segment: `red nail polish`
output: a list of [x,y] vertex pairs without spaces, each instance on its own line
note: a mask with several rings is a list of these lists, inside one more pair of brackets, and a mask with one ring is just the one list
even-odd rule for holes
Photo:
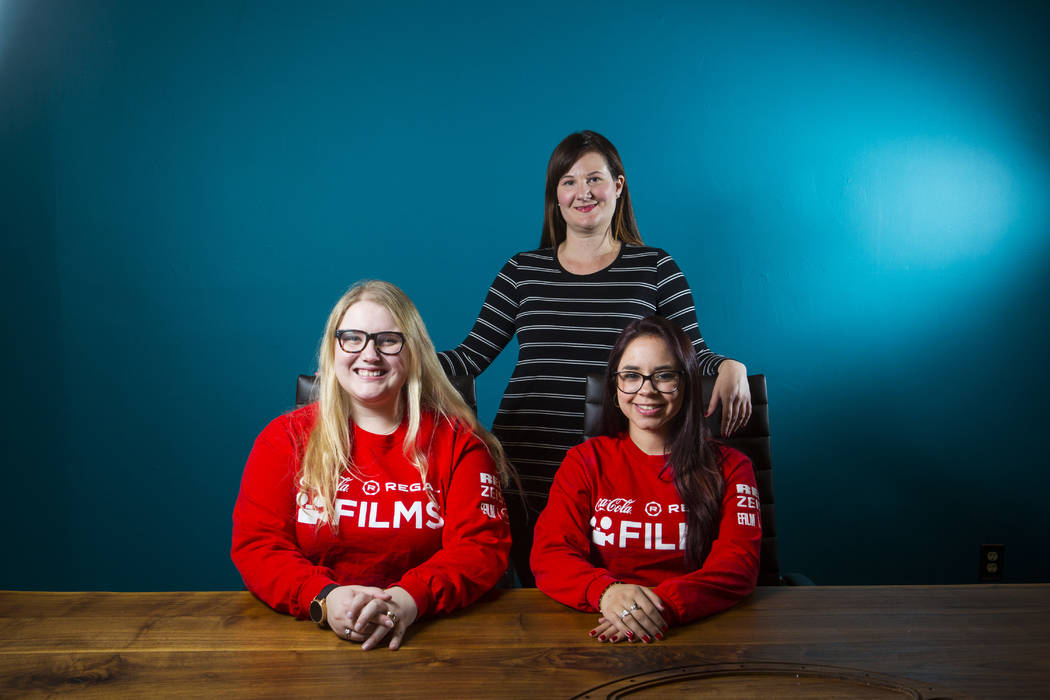
[[634,637],[634,633],[631,631],[629,629],[626,633],[627,637],[632,638]]
[[664,636],[660,633],[656,633],[656,635],[655,635],[658,640],[663,640]]
[[603,634],[599,636],[599,640],[601,641],[605,641],[606,639],[606,635]]
[[593,630],[589,632],[589,636],[594,637],[596,636],[597,632]]
[[650,636],[646,634],[642,638],[644,642],[649,643],[652,641],[652,640]]

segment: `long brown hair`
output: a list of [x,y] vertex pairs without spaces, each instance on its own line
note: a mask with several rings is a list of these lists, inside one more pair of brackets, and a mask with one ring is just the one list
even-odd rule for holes
[[558,180],[586,153],[595,152],[603,157],[614,179],[622,176],[625,178],[612,220],[612,238],[628,244],[641,245],[642,241],[636,223],[623,164],[616,149],[610,141],[600,134],[592,131],[574,132],[560,142],[551,155],[547,169],[545,195],[544,220],[539,248],[551,247],[556,248],[566,237],[566,223],[558,208],[557,195]]
[[692,568],[700,568],[717,533],[724,487],[720,454],[712,442],[710,433],[704,421],[704,408],[701,387],[701,373],[690,339],[676,324],[662,317],[650,316],[630,323],[616,340],[607,365],[602,434],[616,436],[628,431],[628,421],[617,405],[616,373],[621,359],[628,345],[638,337],[649,336],[663,339],[684,372],[678,391],[683,392],[681,408],[668,424],[669,443],[664,471],[671,469],[675,487],[686,508],[686,562]]

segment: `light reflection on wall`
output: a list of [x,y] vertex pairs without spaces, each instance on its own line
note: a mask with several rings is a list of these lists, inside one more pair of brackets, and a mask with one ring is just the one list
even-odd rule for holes
[[858,235],[862,237],[869,253],[881,268],[940,268],[957,260],[988,254],[1008,237],[1015,234],[1019,205],[1016,183],[1021,178],[1003,163],[999,155],[968,145],[947,140],[909,138],[885,144],[860,155],[847,182],[847,197]]

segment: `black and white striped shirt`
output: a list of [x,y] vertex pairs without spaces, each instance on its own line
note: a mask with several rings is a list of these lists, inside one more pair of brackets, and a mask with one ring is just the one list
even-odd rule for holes
[[583,441],[585,376],[603,373],[613,345],[621,330],[633,320],[656,314],[677,322],[692,340],[702,372],[713,375],[724,358],[709,351],[700,333],[689,284],[671,256],[659,248],[624,245],[613,264],[589,275],[575,275],[561,268],[551,248],[519,253],[508,261],[494,280],[470,334],[457,348],[438,354],[448,375],[479,375],[495,358],[517,332],[519,343],[519,357],[492,428],[520,476],[530,509],[543,509],[553,477],[567,450]]

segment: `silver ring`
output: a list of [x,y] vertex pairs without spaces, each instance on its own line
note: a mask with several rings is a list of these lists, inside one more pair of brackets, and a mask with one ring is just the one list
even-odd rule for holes
[[630,615],[630,610],[624,608],[620,614],[620,618],[621,620],[625,618]]
[[635,603],[630,606],[630,610],[632,611],[637,610],[639,609],[639,605],[636,603]]
[[351,628],[346,626],[345,631],[345,637],[349,640],[351,636]]

